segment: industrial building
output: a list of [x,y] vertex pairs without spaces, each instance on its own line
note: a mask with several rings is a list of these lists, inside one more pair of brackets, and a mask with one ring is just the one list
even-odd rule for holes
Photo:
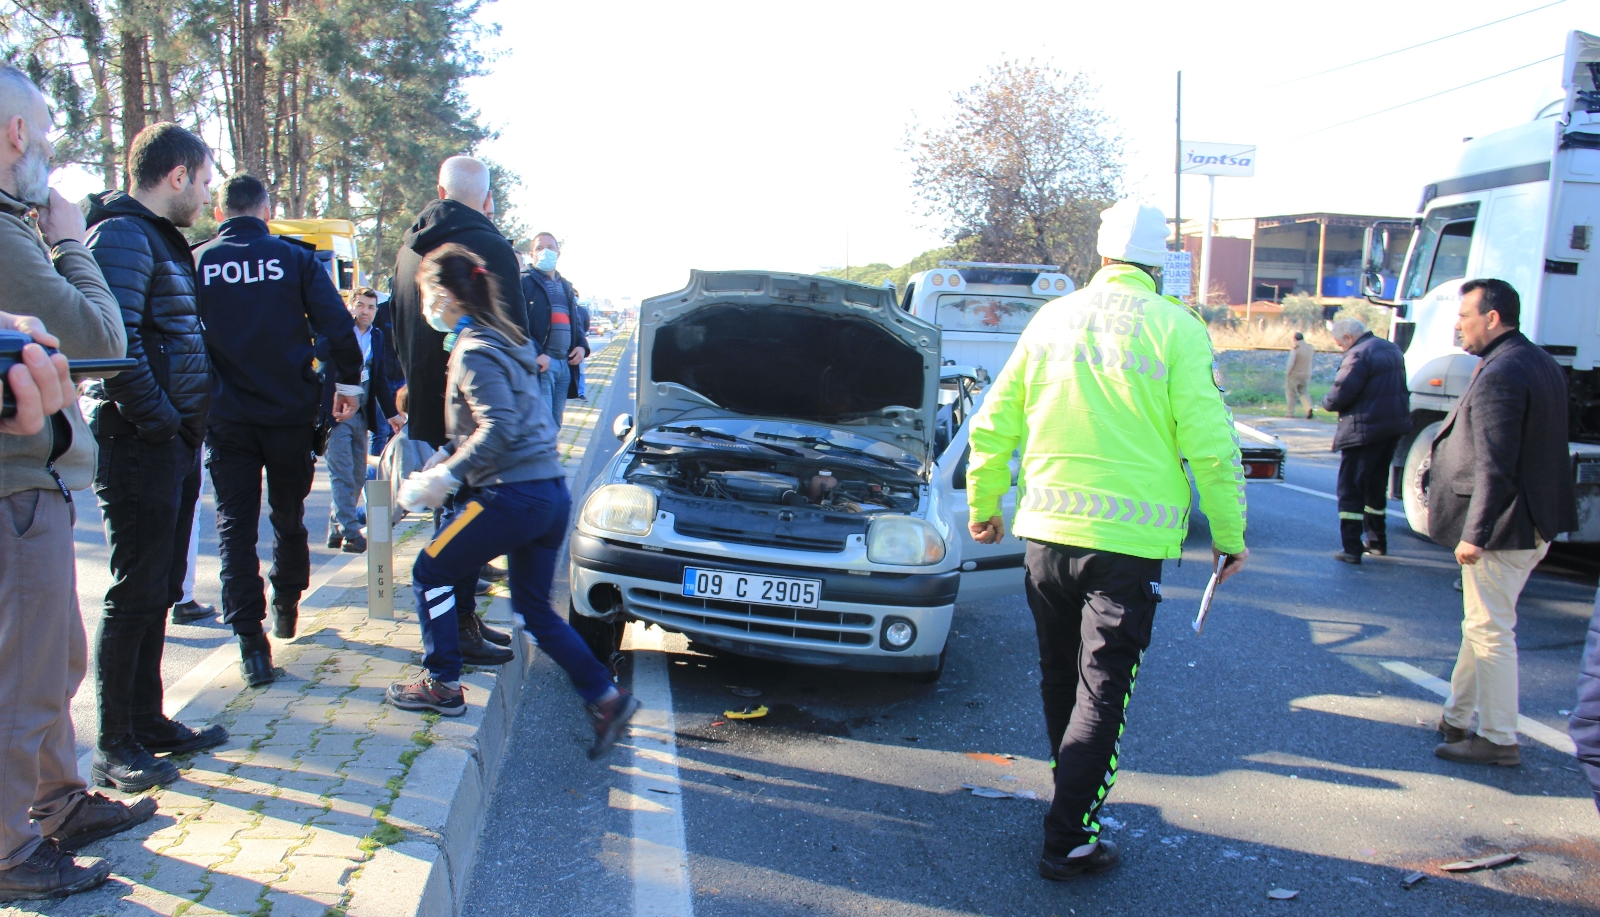
[[[1214,223],[1211,262],[1211,304],[1245,307],[1253,303],[1278,304],[1291,293],[1312,294],[1326,305],[1334,305],[1347,297],[1360,295],[1361,259],[1365,229],[1379,222],[1410,220],[1406,217],[1329,213],[1308,213],[1239,219],[1222,219]],[[1198,266],[1201,254],[1203,220],[1184,220],[1183,230],[1185,247]],[[1391,297],[1397,278],[1385,272],[1385,297]]]

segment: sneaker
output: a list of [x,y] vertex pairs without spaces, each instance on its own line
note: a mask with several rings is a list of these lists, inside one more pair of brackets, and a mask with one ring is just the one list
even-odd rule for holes
[[362,535],[357,533],[345,536],[343,540],[342,553],[359,554],[366,552],[368,546],[367,539]]
[[1061,881],[1106,870],[1116,865],[1120,859],[1117,846],[1109,840],[1101,839],[1089,846],[1087,851],[1079,853],[1082,847],[1065,857],[1056,857],[1047,853],[1042,855],[1038,865],[1040,877],[1054,881]]
[[1520,765],[1520,748],[1517,744],[1501,745],[1492,742],[1476,734],[1471,734],[1466,740],[1453,743],[1442,743],[1435,747],[1435,756],[1460,763],[1490,765],[1513,767]]
[[24,862],[14,867],[0,871],[0,903],[23,900],[35,900],[62,897],[95,888],[104,882],[111,872],[111,864],[100,857],[75,857],[64,854],[50,839],[45,839]]
[[1469,729],[1462,727],[1457,727],[1450,724],[1441,716],[1437,728],[1438,733],[1442,738],[1444,744],[1454,744],[1467,741],[1471,734]]
[[445,716],[460,716],[465,713],[464,688],[452,687],[426,676],[410,684],[396,682],[387,689],[387,698],[391,704],[400,709],[411,711],[433,711]]
[[91,769],[92,784],[96,786],[116,789],[124,793],[135,794],[177,781],[181,776],[179,768],[169,760],[157,759],[130,735],[101,740],[94,753]]
[[481,569],[480,574],[480,579],[496,582],[506,579],[508,575],[508,570],[490,563],[485,563]]
[[1359,566],[1362,562],[1362,554],[1345,551],[1341,551],[1333,555],[1334,559],[1346,563]]
[[76,805],[59,828],[45,838],[64,852],[73,852],[87,845],[112,836],[149,820],[157,812],[157,803],[153,797],[144,797],[129,805],[97,793],[87,793]]
[[595,742],[587,754],[590,759],[595,760],[607,753],[616,743],[628,723],[643,705],[632,694],[618,689],[617,695],[610,700],[587,706],[595,733]]
[[482,579],[478,579],[474,591],[477,596],[487,595],[493,587],[491,583]]
[[184,755],[220,746],[228,740],[228,731],[222,725],[213,725],[197,731],[182,723],[160,715],[149,729],[135,728],[135,738],[145,749],[153,754],[167,754]]
[[193,600],[172,606],[170,619],[174,625],[185,625],[215,617],[216,612],[214,606],[202,604]]

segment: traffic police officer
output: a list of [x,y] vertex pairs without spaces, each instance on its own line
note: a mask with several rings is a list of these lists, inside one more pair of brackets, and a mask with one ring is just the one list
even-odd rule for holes
[[1103,265],[1085,288],[1043,306],[1028,325],[973,421],[969,476],[973,538],[992,544],[1006,534],[999,501],[1012,485],[1010,458],[1020,449],[1023,490],[1012,529],[1026,540],[1025,586],[1040,645],[1041,689],[1055,772],[1055,795],[1046,822],[1040,875],[1056,881],[1109,868],[1119,859],[1115,845],[1101,838],[1098,813],[1115,779],[1125,710],[1151,631],[1164,559],[1180,557],[1190,513],[1190,486],[1182,463],[1187,458],[1210,526],[1215,559],[1227,556],[1224,578],[1238,571],[1246,560],[1244,474],[1230,416],[1212,376],[1212,354],[1205,324],[1186,305],[1158,294],[1154,269],[1163,263],[1168,225],[1160,210],[1124,200],[1103,213],[1097,245]]
[[206,435],[207,463],[214,484],[221,551],[224,619],[240,638],[243,676],[252,687],[274,680],[270,645],[264,632],[266,602],[256,549],[263,468],[275,542],[271,578],[277,637],[294,636],[299,600],[310,579],[308,533],[303,521],[304,501],[312,487],[323,384],[313,364],[313,335],[325,335],[331,343],[331,365],[323,369],[335,376],[334,418],[343,421],[357,410],[363,359],[351,318],[328,271],[319,262],[313,245],[272,235],[266,223],[272,212],[267,190],[259,179],[242,173],[227,180],[219,191],[218,234],[195,250],[200,312],[213,368],[212,406]]

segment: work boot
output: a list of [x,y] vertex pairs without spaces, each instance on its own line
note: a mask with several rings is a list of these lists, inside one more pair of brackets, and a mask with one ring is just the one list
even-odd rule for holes
[[1442,743],[1435,747],[1435,756],[1460,763],[1490,765],[1513,767],[1520,765],[1520,748],[1517,744],[1501,745],[1490,741],[1477,734],[1471,734],[1466,740],[1452,743]]
[[275,681],[275,672],[272,659],[270,642],[264,633],[238,635],[241,651],[241,674],[249,687],[259,687]]
[[411,711],[433,711],[445,716],[462,716],[465,712],[464,689],[458,685],[454,687],[426,676],[413,683],[396,682],[387,689],[387,698],[391,704],[400,709]]
[[480,574],[480,579],[486,580],[492,582],[497,582],[506,579],[508,575],[508,569],[496,566],[492,563],[485,563],[481,569]]
[[587,706],[595,734],[595,740],[587,756],[592,760],[598,759],[609,751],[620,737],[627,724],[643,705],[633,695],[620,689],[616,689],[616,694],[608,700]]
[[170,620],[174,625],[186,625],[216,616],[214,606],[202,604],[193,600],[172,606]]
[[1362,563],[1362,553],[1359,552],[1353,553],[1349,551],[1341,551],[1332,556],[1337,560],[1348,564],[1359,565]]
[[1364,553],[1376,556],[1386,556],[1387,552],[1386,545],[1381,544],[1367,543],[1364,548]]
[[111,863],[99,857],[75,857],[65,854],[46,838],[24,862],[12,868],[0,870],[0,903],[24,900],[36,900],[62,897],[95,888],[104,882],[111,872]]
[[1120,858],[1117,846],[1109,840],[1099,839],[1085,850],[1081,847],[1064,857],[1057,857],[1046,853],[1041,856],[1038,866],[1039,876],[1054,881],[1062,881],[1084,875],[1100,872],[1115,866]]
[[297,601],[281,604],[279,599],[275,599],[273,604],[274,630],[274,635],[280,639],[285,640],[295,637],[298,617],[298,605]]
[[87,793],[79,800],[60,827],[46,838],[48,842],[54,842],[62,852],[72,852],[148,821],[157,812],[157,803],[153,797],[145,797],[138,800],[131,806],[109,798],[99,793]]
[[354,533],[344,537],[342,549],[342,553],[357,554],[365,553],[368,547],[368,543],[366,537],[358,533]]
[[97,786],[114,788],[128,794],[140,793],[156,787],[174,782],[181,777],[178,767],[170,761],[156,758],[132,737],[126,735],[101,739],[96,748],[91,768],[92,783]]
[[1472,734],[1468,728],[1454,726],[1448,723],[1442,715],[1437,726],[1437,731],[1443,740],[1443,744],[1454,744],[1467,741]]
[[154,721],[146,727],[135,726],[135,739],[147,750],[154,754],[167,754],[184,755],[220,746],[228,740],[228,731],[222,725],[213,725],[197,731],[182,723],[159,714]]
[[514,657],[513,651],[487,642],[481,632],[481,621],[472,609],[458,611],[458,641],[463,662],[472,665],[501,665],[511,661]]
[[478,629],[483,639],[487,642],[496,646],[509,647],[513,639],[511,633],[500,631],[491,627],[479,617]]
[[326,544],[329,549],[340,549],[343,539],[342,532],[338,529],[330,526]]

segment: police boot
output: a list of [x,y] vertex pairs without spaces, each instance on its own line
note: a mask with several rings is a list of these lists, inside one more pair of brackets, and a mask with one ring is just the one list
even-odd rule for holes
[[464,663],[474,665],[500,665],[511,661],[514,657],[513,651],[493,645],[484,639],[478,615],[472,609],[458,610],[458,640],[462,657]]
[[272,604],[274,620],[274,635],[280,639],[287,640],[295,637],[298,617],[298,599],[275,595]]
[[269,684],[275,680],[275,672],[272,659],[270,642],[264,633],[238,635],[241,649],[241,674],[249,687],[257,687]]
[[1338,561],[1358,565],[1362,562],[1362,557],[1365,552],[1365,547],[1362,542],[1363,522],[1359,519],[1340,519],[1340,526],[1343,549],[1333,557]]
[[1382,512],[1376,513],[1365,512],[1365,549],[1367,553],[1379,556],[1387,555],[1386,538],[1386,514]]

